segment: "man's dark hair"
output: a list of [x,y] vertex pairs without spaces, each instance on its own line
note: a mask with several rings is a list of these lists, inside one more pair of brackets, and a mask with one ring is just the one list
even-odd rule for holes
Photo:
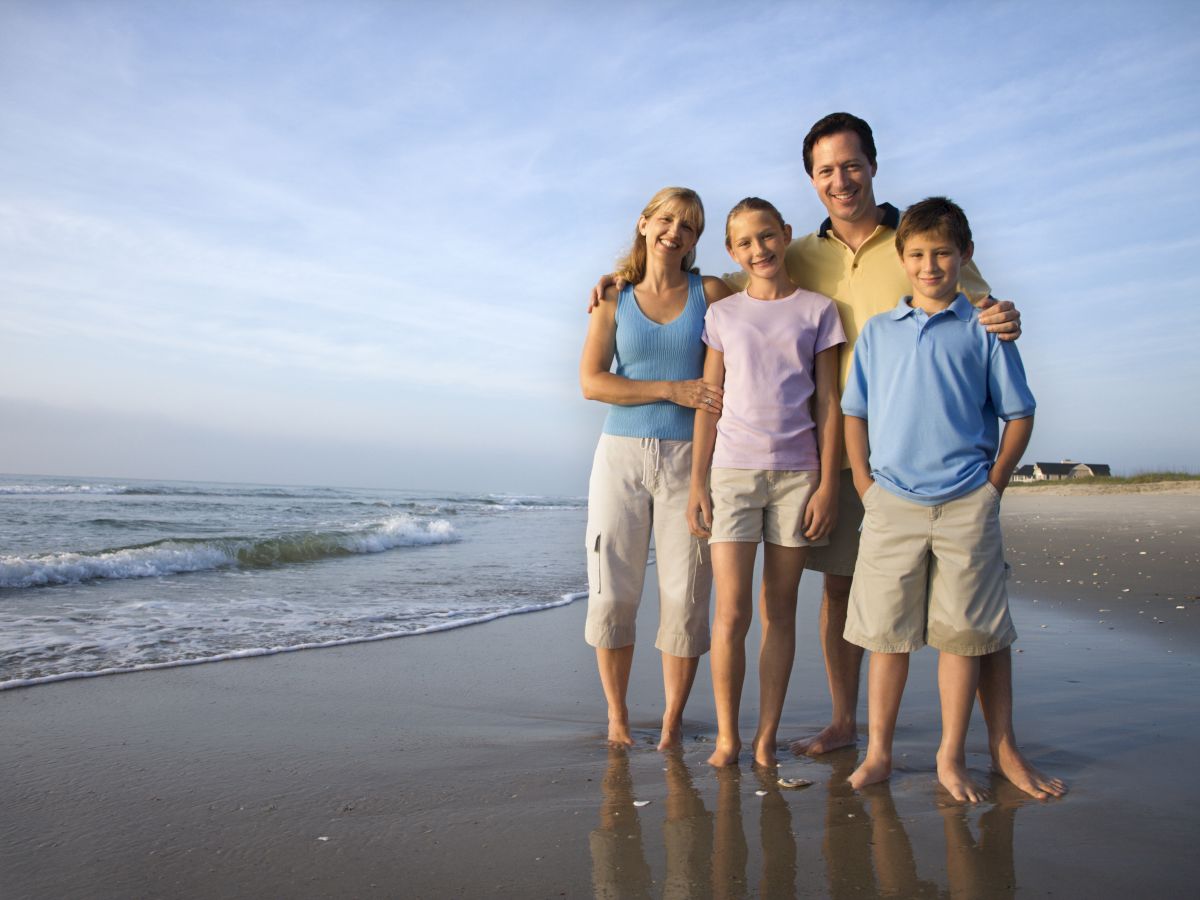
[[851,132],[857,134],[862,149],[870,165],[876,165],[876,149],[871,128],[866,121],[851,114],[843,112],[838,112],[827,115],[814,124],[803,141],[803,161],[806,172],[811,179],[813,172],[813,148],[818,141],[826,137],[843,132]]
[[972,238],[970,226],[963,210],[947,197],[929,197],[907,208],[896,231],[895,244],[898,252],[902,254],[907,240],[914,235],[934,233],[943,236],[955,244],[959,251],[965,254],[971,244]]

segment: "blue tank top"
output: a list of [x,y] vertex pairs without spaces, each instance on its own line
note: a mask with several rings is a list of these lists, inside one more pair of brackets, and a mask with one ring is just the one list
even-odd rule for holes
[[[689,289],[686,303],[680,315],[667,324],[659,324],[649,319],[639,308],[631,285],[627,285],[618,295],[615,319],[616,323],[615,374],[634,380],[689,380],[701,377],[705,353],[702,336],[707,306],[701,276],[688,273]],[[666,401],[652,403],[627,406],[611,405],[603,429],[604,433],[618,436],[672,440],[692,440],[694,410]]]

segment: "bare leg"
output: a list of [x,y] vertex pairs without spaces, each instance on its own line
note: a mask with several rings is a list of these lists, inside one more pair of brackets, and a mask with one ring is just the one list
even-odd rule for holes
[[942,717],[942,738],[937,754],[937,768],[939,781],[957,801],[974,803],[987,799],[987,792],[972,782],[966,768],[965,743],[979,677],[979,659],[941,651],[939,655],[938,678]]
[[1067,785],[1061,779],[1048,777],[1031,765],[1017,746],[1013,723],[1013,693],[1011,648],[1004,649],[980,658],[978,695],[981,710],[988,728],[989,742],[994,769],[1019,789],[1036,798],[1061,797],[1067,793]]
[[797,593],[807,554],[807,548],[795,548],[766,543],[764,547],[764,568],[760,605],[762,636],[759,661],[760,695],[760,709],[758,727],[753,743],[755,763],[765,766],[776,766],[778,730],[795,655]]
[[662,730],[658,747],[659,751],[681,746],[682,740],[682,719],[684,708],[691,691],[699,664],[699,657],[678,657],[663,652],[662,657],[665,703]]
[[608,706],[608,740],[611,744],[623,746],[632,746],[634,742],[629,730],[629,718],[626,698],[634,650],[634,646],[631,644],[625,647],[613,649],[596,647],[598,667],[603,688]]
[[869,668],[868,724],[869,728],[869,739],[866,757],[848,779],[848,783],[855,789],[887,779],[891,775],[894,732],[903,692],[909,669],[909,653],[872,653]]
[[819,627],[832,703],[832,718],[830,724],[815,736],[792,742],[791,751],[798,754],[819,755],[846,746],[855,745],[857,736],[856,714],[863,649],[844,640],[842,636],[845,628],[852,577],[826,574],[824,578],[824,587]]
[[741,746],[738,726],[740,705],[745,672],[745,640],[752,617],[752,576],[757,544],[745,542],[717,542],[710,545],[716,589],[716,607],[712,631],[712,646],[710,656],[718,729],[716,749],[708,761],[712,766],[736,765]]

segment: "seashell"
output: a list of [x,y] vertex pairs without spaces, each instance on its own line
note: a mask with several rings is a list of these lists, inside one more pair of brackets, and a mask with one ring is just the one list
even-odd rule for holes
[[790,789],[798,789],[811,786],[814,782],[810,780],[802,778],[792,778],[780,777],[777,782],[780,787]]

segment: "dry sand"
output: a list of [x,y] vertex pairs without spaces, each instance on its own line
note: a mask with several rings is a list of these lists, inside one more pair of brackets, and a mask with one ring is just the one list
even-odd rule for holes
[[[715,728],[706,664],[689,705],[685,751],[672,759],[653,750],[660,691],[658,662],[649,640],[639,644],[630,698],[641,743],[628,753],[610,753],[601,741],[603,706],[590,649],[582,643],[584,604],[437,635],[214,665],[71,682],[0,693],[0,890],[4,897],[280,897],[957,896],[1192,896],[1200,871],[1195,845],[1200,779],[1191,767],[1200,732],[1196,614],[1200,503],[1188,493],[1055,497],[1015,490],[1004,502],[1020,653],[1014,656],[1019,738],[1036,764],[1071,781],[1071,795],[1054,803],[1027,800],[993,778],[997,801],[970,809],[945,804],[932,770],[938,727],[932,650],[915,656],[897,738],[900,767],[890,784],[855,794],[843,784],[857,757],[854,749],[780,765],[782,774],[811,778],[815,786],[783,793],[748,767],[717,773],[704,764]],[[827,715],[828,701],[816,637],[817,581],[807,575],[801,592],[801,641],[784,724],[791,737],[814,731]],[[985,731],[977,715],[968,746],[972,770],[987,779]],[[650,590],[641,633],[653,634],[653,594]],[[749,686],[744,719],[748,735],[757,693]]]

